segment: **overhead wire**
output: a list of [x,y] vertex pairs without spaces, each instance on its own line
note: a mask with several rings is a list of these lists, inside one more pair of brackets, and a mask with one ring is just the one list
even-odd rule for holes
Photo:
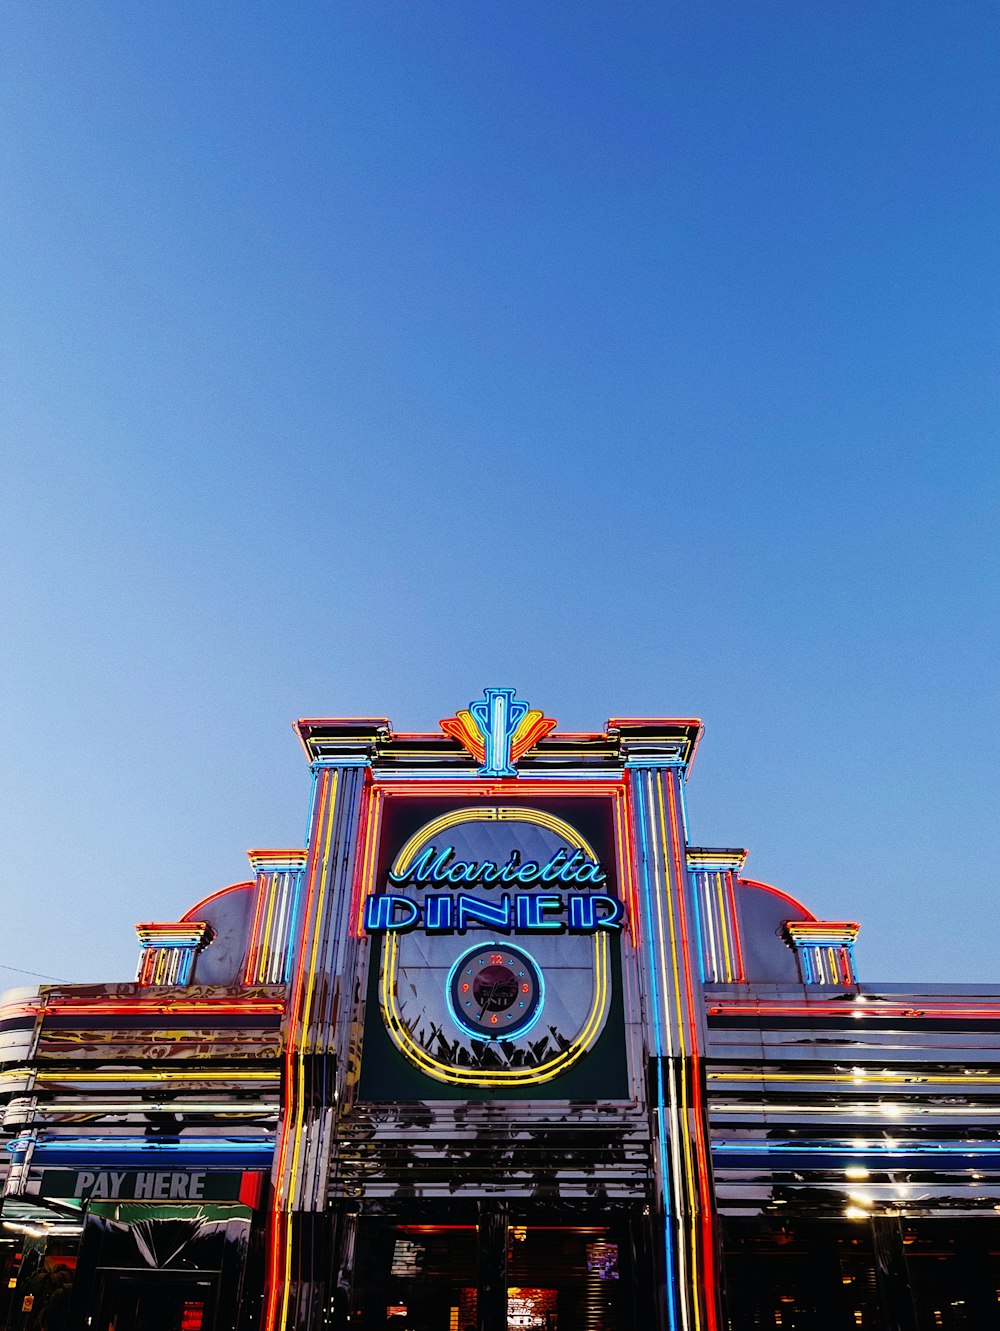
[[0,963],[0,969],[44,979],[52,980],[58,983],[70,983],[63,977],[56,977],[48,974],[9,965],[4,963]]

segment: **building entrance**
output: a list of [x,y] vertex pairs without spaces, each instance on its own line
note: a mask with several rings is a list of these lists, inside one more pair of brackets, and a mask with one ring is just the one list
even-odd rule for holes
[[485,1225],[406,1224],[364,1217],[359,1223],[353,1296],[351,1303],[352,1321],[375,1331],[560,1331],[631,1331],[639,1322],[634,1296],[637,1275],[628,1224],[573,1225],[504,1223],[498,1232]]
[[164,1274],[106,1273],[102,1281],[98,1315],[94,1323],[96,1331],[211,1331],[214,1321],[215,1281],[172,1271]]
[[507,1327],[512,1331],[529,1328],[533,1331],[624,1331],[637,1325],[632,1304],[633,1283],[630,1258],[618,1228],[609,1225],[572,1227],[514,1225],[509,1230],[507,1277]]

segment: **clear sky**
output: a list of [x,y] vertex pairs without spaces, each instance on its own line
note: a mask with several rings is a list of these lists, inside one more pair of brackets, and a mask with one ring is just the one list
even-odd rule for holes
[[611,714],[701,715],[708,728],[687,790],[692,841],[751,848],[748,872],[799,896],[823,918],[860,918],[859,967],[867,980],[1000,981],[995,904],[1000,844],[998,734],[998,392],[1000,10],[994,0],[267,0],[84,0],[6,0],[0,13],[3,634],[0,963],[71,980],[131,978],[135,920],[173,919],[211,889],[247,877],[246,847],[302,844],[310,778],[289,724],[297,715],[385,714],[398,729],[428,729],[492,684],[511,685],[567,728],[599,728]]

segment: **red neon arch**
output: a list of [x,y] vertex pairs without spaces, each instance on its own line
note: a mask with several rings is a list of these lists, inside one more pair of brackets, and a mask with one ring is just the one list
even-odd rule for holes
[[769,884],[760,881],[738,878],[737,886],[759,888],[780,898],[796,909],[802,912],[807,920],[816,921],[818,918],[800,902],[787,893]]
[[252,888],[256,885],[253,879],[228,885],[216,891],[199,901],[182,916],[180,922],[186,922],[196,918],[196,913],[225,894],[244,888]]

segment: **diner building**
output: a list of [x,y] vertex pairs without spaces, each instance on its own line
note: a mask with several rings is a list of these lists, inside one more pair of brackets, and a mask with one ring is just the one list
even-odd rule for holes
[[702,846],[686,815],[685,788],[703,727],[694,719],[617,718],[595,733],[568,733],[506,688],[491,688],[431,733],[397,734],[385,718],[307,719],[296,724],[312,777],[305,846],[250,850],[246,879],[204,895],[173,921],[140,921],[135,980],[10,991],[0,1002],[0,1331],[629,1331],[926,1330],[1000,1327],[1000,988],[882,985],[856,973],[856,921],[820,919],[786,891],[746,876],[744,848]]

